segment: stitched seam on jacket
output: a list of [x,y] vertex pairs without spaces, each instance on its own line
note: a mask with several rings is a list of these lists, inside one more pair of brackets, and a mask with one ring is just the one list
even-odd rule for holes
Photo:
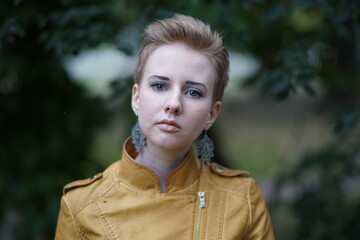
[[206,207],[202,210],[204,211],[203,216],[202,235],[202,239],[206,239],[205,236],[207,224],[208,214],[209,208],[211,205],[211,195],[208,191],[207,193],[205,193],[209,196],[206,199],[206,203],[207,207]]
[[222,202],[221,207],[220,218],[219,231],[218,238],[219,240],[223,239],[223,230],[225,219],[226,203],[228,195],[225,195],[225,198],[224,195],[222,195],[221,200],[222,198],[221,204]]
[[95,197],[90,201],[86,201],[86,202],[76,209],[76,215],[80,214],[83,210],[95,202],[100,198],[103,196],[114,187],[114,185],[118,183],[120,181],[118,180],[113,182],[112,182],[110,186],[102,192]]
[[[226,189],[219,185],[211,178],[209,173],[204,173],[206,174],[203,174],[206,179],[214,186],[217,188],[218,188],[222,191],[228,193],[238,195],[242,197],[244,196],[240,194],[242,192],[237,191],[233,191]],[[252,177],[248,178],[251,179],[251,178]]]
[[[90,203],[88,204],[77,213],[78,215],[82,211],[88,207],[93,204],[96,204],[96,201],[100,198],[104,196],[107,192],[111,190],[114,185],[120,181],[115,181],[110,185],[111,186],[102,193],[97,196],[97,198],[95,198],[92,202],[88,202]],[[83,233],[80,229],[78,230],[82,232],[81,233],[85,238],[89,240],[89,238],[85,235],[87,234]],[[98,209],[100,213],[100,219],[102,219],[103,214],[102,216],[100,209],[98,207]],[[114,239],[116,239],[115,237]]]
[[66,198],[64,197],[66,196],[63,196],[64,202],[67,209],[71,217],[72,222],[80,237],[82,236],[86,238],[87,239],[88,239],[82,232],[79,228],[75,220],[74,216],[69,207],[69,204]]
[[90,240],[89,239],[86,235],[85,233],[80,230],[79,231],[80,237],[84,237],[86,240]]
[[253,216],[251,202],[251,198],[250,194],[251,188],[251,177],[249,180],[247,195],[248,207],[249,211],[249,215],[248,224],[246,228],[247,232],[248,230],[249,232],[252,225],[252,220]]
[[192,233],[191,235],[192,239],[191,237],[192,240],[195,234],[195,219],[197,204],[197,198],[195,197],[194,203],[193,205],[192,216],[191,223],[193,224],[190,224],[190,232]]
[[101,211],[101,209],[99,205],[99,203],[97,203],[97,207],[100,214],[100,218],[102,222],[105,226],[105,227],[108,231],[111,239],[117,239],[115,232],[116,231],[112,228],[110,223],[106,217]]

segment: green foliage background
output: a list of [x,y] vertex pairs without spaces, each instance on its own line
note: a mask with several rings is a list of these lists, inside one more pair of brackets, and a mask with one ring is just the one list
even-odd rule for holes
[[[95,134],[101,127],[106,125],[110,115],[105,100],[88,95],[81,86],[70,80],[60,63],[66,54],[75,54],[103,43],[112,43],[127,54],[136,53],[136,48],[121,38],[120,32],[127,27],[134,27],[141,31],[145,25],[153,20],[170,16],[175,12],[188,14],[206,21],[225,36],[225,44],[230,49],[253,53],[261,62],[261,68],[257,75],[246,82],[246,87],[255,88],[263,94],[270,94],[278,101],[285,101],[294,94],[305,93],[322,101],[319,111],[329,116],[334,126],[334,136],[332,142],[319,151],[306,153],[294,168],[279,175],[270,205],[275,219],[275,229],[278,239],[358,239],[360,235],[360,202],[359,191],[348,191],[347,184],[360,176],[359,133],[360,97],[360,2],[356,0],[294,0],[290,1],[258,0],[194,0],[176,1],[146,0],[132,1],[128,0],[80,1],[69,0],[41,1],[8,0],[1,3],[0,12],[0,162],[0,192],[2,236],[12,236],[16,239],[52,239],[54,233],[62,186],[69,181],[87,176],[102,169],[89,153]],[[296,220],[291,235],[285,236],[276,221],[287,222],[290,217]],[[115,98],[128,94],[125,88],[129,86],[116,81],[112,84]],[[297,190],[291,199],[284,200],[282,193],[289,186]],[[283,216],[276,212],[289,212]]]

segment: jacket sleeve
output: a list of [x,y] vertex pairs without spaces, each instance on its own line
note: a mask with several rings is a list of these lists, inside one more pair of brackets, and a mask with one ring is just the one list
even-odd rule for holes
[[78,231],[77,230],[74,218],[67,205],[64,196],[63,196],[61,200],[61,204],[58,218],[56,230],[55,235],[55,240],[81,239],[81,238]]
[[247,239],[252,240],[273,240],[275,239],[271,222],[268,210],[265,201],[264,197],[260,189],[255,180],[252,177],[250,181],[249,194],[249,202],[250,220]]

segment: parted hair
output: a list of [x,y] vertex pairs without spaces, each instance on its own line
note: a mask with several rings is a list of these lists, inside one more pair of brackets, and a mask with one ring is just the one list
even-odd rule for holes
[[212,61],[217,76],[214,88],[213,101],[219,101],[222,99],[224,90],[228,80],[229,60],[228,53],[223,44],[220,34],[211,30],[210,26],[199,20],[189,16],[179,14],[175,14],[173,17],[157,21],[148,25],[145,29],[141,46],[138,55],[138,60],[134,77],[135,83],[140,83],[146,62],[151,53],[157,48],[163,45],[179,42],[205,54]]

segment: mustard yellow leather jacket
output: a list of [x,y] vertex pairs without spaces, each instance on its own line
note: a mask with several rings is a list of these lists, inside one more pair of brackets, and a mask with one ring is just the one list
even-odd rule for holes
[[236,239],[275,239],[267,208],[261,191],[253,178],[245,171],[228,169],[213,163],[208,166],[203,165],[191,150],[184,161],[169,176],[166,183],[166,193],[160,193],[160,182],[154,172],[132,160],[137,154],[128,138],[125,143],[122,159],[109,166],[105,171],[89,179],[74,182],[65,186],[56,231],[55,239],[63,240],[70,239],[107,239],[111,240],[120,239],[132,240],[137,239],[160,239],[169,240],[204,239],[208,240],[217,239],[231,240]]

